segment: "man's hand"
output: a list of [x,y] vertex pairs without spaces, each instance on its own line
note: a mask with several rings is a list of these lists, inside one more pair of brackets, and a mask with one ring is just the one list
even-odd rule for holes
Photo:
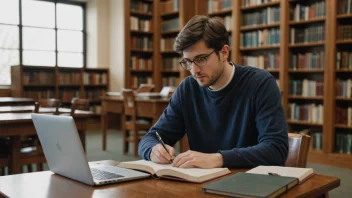
[[151,161],[156,162],[154,163],[165,164],[170,164],[172,161],[173,157],[175,153],[175,152],[174,148],[166,144],[165,145],[167,148],[169,152],[169,154],[161,144],[157,144],[157,145],[153,147],[151,152],[150,157]]
[[213,168],[222,167],[223,163],[223,158],[221,154],[219,153],[215,153],[209,154],[188,150],[189,151],[180,154],[175,158],[172,164],[174,167],[185,168],[190,168],[194,167],[203,168]]

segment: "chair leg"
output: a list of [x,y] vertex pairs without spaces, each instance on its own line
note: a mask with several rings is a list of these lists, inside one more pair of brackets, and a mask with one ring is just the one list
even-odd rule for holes
[[43,163],[38,163],[37,165],[36,163],[37,171],[43,171]]
[[123,133],[123,154],[125,154],[125,156],[128,152],[129,144],[128,140],[129,136],[129,132],[128,130],[124,130]]
[[28,164],[26,165],[27,167],[28,172],[33,172],[32,168],[32,164]]
[[138,135],[137,130],[134,130],[133,132],[133,136],[134,150],[134,156],[137,157],[138,155],[138,141],[139,143],[138,139]]

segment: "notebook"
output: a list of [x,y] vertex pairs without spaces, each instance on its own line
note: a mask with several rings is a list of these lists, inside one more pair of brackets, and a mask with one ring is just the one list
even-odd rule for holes
[[248,173],[261,174],[268,175],[269,173],[273,174],[277,174],[281,176],[294,177],[298,179],[299,181],[299,183],[301,183],[305,181],[309,178],[314,175],[314,172],[312,168],[301,168],[291,167],[273,166],[258,166],[246,172]]
[[249,198],[272,198],[277,197],[293,187],[298,184],[298,179],[294,177],[289,177],[277,176],[258,174],[240,172],[235,174],[215,182],[209,184],[203,187],[203,192],[208,193],[221,195],[234,197]]
[[151,175],[145,173],[128,169],[102,164],[97,164],[90,166],[89,165],[80,140],[73,118],[70,116],[59,116],[40,114],[32,114],[31,116],[39,138],[50,170],[55,173],[62,176],[76,180],[89,185],[100,185],[120,182],[149,177]]
[[147,172],[151,174],[155,177],[172,179],[200,183],[222,176],[230,173],[229,168],[214,168],[210,169],[190,168],[180,168],[174,167],[170,164],[157,164],[153,162],[144,160],[137,160],[139,161],[122,162],[117,165],[120,167],[132,169],[139,170]]

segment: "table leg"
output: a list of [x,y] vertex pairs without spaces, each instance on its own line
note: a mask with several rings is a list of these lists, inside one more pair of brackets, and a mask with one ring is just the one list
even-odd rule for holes
[[102,112],[101,120],[102,130],[102,148],[104,152],[106,149],[106,143],[107,139],[106,141],[107,131],[106,133],[108,122],[108,117],[106,112]]
[[21,173],[20,158],[20,136],[12,136],[11,139],[11,153],[10,160],[9,173],[12,174],[17,174]]

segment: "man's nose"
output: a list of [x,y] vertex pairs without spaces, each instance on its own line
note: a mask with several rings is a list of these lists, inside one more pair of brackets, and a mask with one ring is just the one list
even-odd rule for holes
[[192,71],[194,74],[199,72],[201,70],[200,67],[193,62],[192,65]]

